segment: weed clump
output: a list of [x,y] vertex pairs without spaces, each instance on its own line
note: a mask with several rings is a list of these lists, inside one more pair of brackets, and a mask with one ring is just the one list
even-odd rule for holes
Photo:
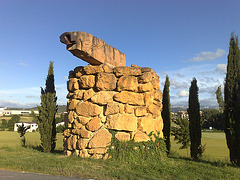
[[145,162],[152,162],[161,161],[165,156],[166,158],[166,153],[167,151],[165,143],[163,139],[159,137],[160,133],[158,132],[157,134],[151,133],[149,134],[150,140],[143,142],[134,142],[133,140],[125,141],[119,141],[115,136],[116,132],[112,130],[110,132],[112,135],[112,139],[111,143],[108,147],[108,151],[107,152],[109,156],[112,160],[129,163],[136,163],[141,164]]

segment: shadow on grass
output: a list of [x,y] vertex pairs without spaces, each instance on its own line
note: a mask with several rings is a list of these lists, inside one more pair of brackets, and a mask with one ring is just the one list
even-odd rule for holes
[[[40,145],[26,145],[25,148],[30,148],[36,150],[40,152],[44,152],[42,146]],[[61,155],[65,154],[64,153],[64,151],[62,150],[55,150],[52,152],[50,153]]]
[[174,152],[168,156],[168,158],[176,160],[182,160],[190,162],[203,163],[208,164],[212,166],[219,167],[227,167],[225,166],[234,167],[239,167],[231,163],[226,161],[216,160],[206,160],[201,158],[197,159],[193,159],[189,157],[184,157],[179,155],[175,152]]

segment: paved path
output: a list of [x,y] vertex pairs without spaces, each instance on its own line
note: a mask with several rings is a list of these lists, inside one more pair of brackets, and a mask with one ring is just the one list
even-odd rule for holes
[[[21,172],[10,171],[2,170],[0,168],[0,180],[79,180],[82,178],[75,178],[63,176],[44,175],[44,174],[27,173]],[[90,180],[94,180],[92,179],[87,179]]]

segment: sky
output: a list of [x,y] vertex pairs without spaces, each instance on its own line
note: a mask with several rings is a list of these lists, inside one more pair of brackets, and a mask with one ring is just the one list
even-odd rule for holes
[[135,64],[141,67],[150,67],[160,75],[160,87],[163,91],[166,74],[170,79],[170,94],[172,106],[186,106],[188,102],[188,94],[191,81],[195,76],[199,90],[199,99],[201,107],[208,106],[217,106],[215,95],[218,85],[224,85],[230,36],[233,31],[239,36],[240,30],[240,0],[234,0],[229,1],[223,0],[139,0],[24,0],[0,0],[0,73],[0,107],[7,107],[28,108],[35,107],[40,104],[40,87],[44,87],[50,61],[54,61],[54,67],[55,83],[59,105],[66,105],[67,88],[66,84],[69,71],[78,66],[86,66],[87,63],[77,58],[66,50],[66,46],[59,41],[59,37],[63,32],[80,31],[87,32],[101,39],[110,45],[125,53],[127,65]]

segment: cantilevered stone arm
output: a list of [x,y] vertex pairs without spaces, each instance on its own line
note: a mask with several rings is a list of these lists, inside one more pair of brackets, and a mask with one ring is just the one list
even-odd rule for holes
[[106,63],[116,66],[124,66],[126,65],[125,54],[121,52],[113,47],[107,44],[102,40],[96,37],[89,33],[78,31],[74,31],[76,32],[67,32],[63,33],[60,37],[60,41],[65,44],[67,45],[67,50],[69,51],[75,56],[93,65],[97,65],[101,64]]

